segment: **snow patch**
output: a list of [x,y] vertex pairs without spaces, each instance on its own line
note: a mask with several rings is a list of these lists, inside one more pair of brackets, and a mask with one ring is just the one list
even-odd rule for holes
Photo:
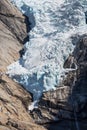
[[28,106],[28,110],[31,111],[32,111],[36,108],[38,108],[38,106],[37,101],[33,101],[35,102],[32,102],[32,104]]

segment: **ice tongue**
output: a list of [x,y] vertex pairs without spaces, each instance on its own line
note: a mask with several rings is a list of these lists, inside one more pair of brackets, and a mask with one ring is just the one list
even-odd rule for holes
[[[41,96],[42,92],[47,91],[51,89],[56,89],[55,85],[56,86],[57,86],[62,82],[63,78],[65,75],[65,71],[63,67],[64,62],[69,55],[69,54],[73,52],[76,43],[75,42],[79,39],[75,36],[77,35],[78,36],[86,33],[87,31],[87,26],[85,22],[85,15],[84,11],[87,9],[87,5],[86,0],[82,1],[83,0],[75,0],[77,1],[71,0],[42,0],[11,0],[23,13],[29,17],[30,24],[31,30],[29,34],[30,40],[24,45],[24,49],[25,53],[22,58],[19,59],[19,60],[8,67],[8,71],[11,77],[21,84],[29,91],[33,94],[34,100],[39,100],[37,99]],[[34,104],[33,103],[29,109],[33,108]],[[14,71],[14,67],[15,69],[15,74]],[[73,45],[73,39],[74,43]],[[74,38],[76,39],[75,41]]]

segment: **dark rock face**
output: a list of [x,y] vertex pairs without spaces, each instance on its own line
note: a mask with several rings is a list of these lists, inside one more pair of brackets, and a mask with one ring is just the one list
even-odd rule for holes
[[70,68],[75,69],[76,67],[76,61],[74,57],[72,56],[74,55],[70,55],[67,60],[66,60],[64,64],[64,68]]
[[[72,63],[78,67],[76,68],[78,69],[70,71],[67,75],[65,80],[64,78],[63,86],[59,86],[57,90],[53,91],[50,91],[43,94],[41,99],[39,103],[39,107],[38,110],[34,110],[31,115],[35,115],[34,116],[33,118],[37,121],[36,122],[40,123],[55,122],[56,120],[60,121],[65,119],[67,123],[67,119],[68,121],[69,119],[70,123],[72,122],[70,120],[75,120],[75,115],[76,113],[76,117],[79,123],[81,126],[81,128],[86,129],[86,127],[85,126],[86,125],[87,121],[86,122],[85,118],[87,118],[87,36],[85,35],[81,37],[80,37],[79,41],[78,41],[75,49],[72,55],[68,56],[70,57],[65,61],[64,66],[66,68],[73,68],[72,65]],[[81,124],[80,120],[84,121],[85,120],[85,125],[83,124]],[[75,129],[77,128],[73,128],[73,130]],[[55,128],[56,129],[60,127]],[[63,130],[63,128],[60,129]],[[61,124],[60,122],[59,125]],[[68,124],[67,127],[68,129]],[[51,127],[51,124],[50,125]]]

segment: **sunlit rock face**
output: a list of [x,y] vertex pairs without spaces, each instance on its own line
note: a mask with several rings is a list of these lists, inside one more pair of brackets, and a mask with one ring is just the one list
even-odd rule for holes
[[[11,4],[9,0],[0,0],[0,130],[24,130],[22,129],[31,130],[42,130],[43,128],[39,126],[35,125],[35,124],[31,118],[27,110],[28,106],[32,101],[32,95],[30,94],[19,85],[7,76],[5,72],[6,72],[6,67],[10,64],[15,61],[19,58],[19,54],[18,53],[21,48],[22,48],[22,44],[19,43],[23,43],[23,41],[27,34],[26,23],[24,22],[26,18],[27,17],[24,17],[20,11]],[[22,35],[23,37],[20,36]],[[21,30],[21,34],[20,32]]]
[[65,75],[66,68],[65,70],[63,67],[64,62],[67,58],[73,51],[79,36],[86,33],[87,27],[85,18],[86,4],[87,6],[86,0],[84,2],[82,1],[76,0],[78,1],[70,0],[54,0],[54,2],[51,0],[50,1],[46,0],[37,0],[39,1],[33,0],[11,0],[23,13],[29,17],[30,25],[31,30],[29,34],[29,41],[24,45],[24,49],[25,53],[21,59],[20,59],[16,62],[12,64],[8,67],[8,72],[13,78],[24,86],[28,91],[32,92],[34,96],[34,100],[38,99],[41,95],[43,91],[47,91],[51,89],[56,89],[55,85],[56,86],[60,85]]

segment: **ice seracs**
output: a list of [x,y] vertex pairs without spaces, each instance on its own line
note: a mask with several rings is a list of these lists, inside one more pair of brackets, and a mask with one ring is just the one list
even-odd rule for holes
[[[56,89],[55,85],[56,86],[58,86],[62,81],[65,74],[65,71],[63,67],[64,62],[69,55],[73,50],[75,46],[76,45],[72,43],[72,38],[70,38],[76,34],[80,35],[86,33],[87,27],[86,23],[85,22],[85,17],[84,8],[86,8],[86,5],[84,6],[83,2],[78,0],[77,1],[71,0],[49,0],[11,0],[22,12],[30,18],[31,26],[31,30],[29,34],[30,40],[29,38],[29,42],[26,43],[24,47],[25,52],[24,56],[15,63],[9,66],[8,68],[8,72],[13,78],[14,79],[23,85],[29,91],[33,93],[34,99],[34,100],[38,100],[38,99],[41,95],[43,91],[47,91],[51,89]],[[15,74],[14,71],[14,67],[15,69]]]

